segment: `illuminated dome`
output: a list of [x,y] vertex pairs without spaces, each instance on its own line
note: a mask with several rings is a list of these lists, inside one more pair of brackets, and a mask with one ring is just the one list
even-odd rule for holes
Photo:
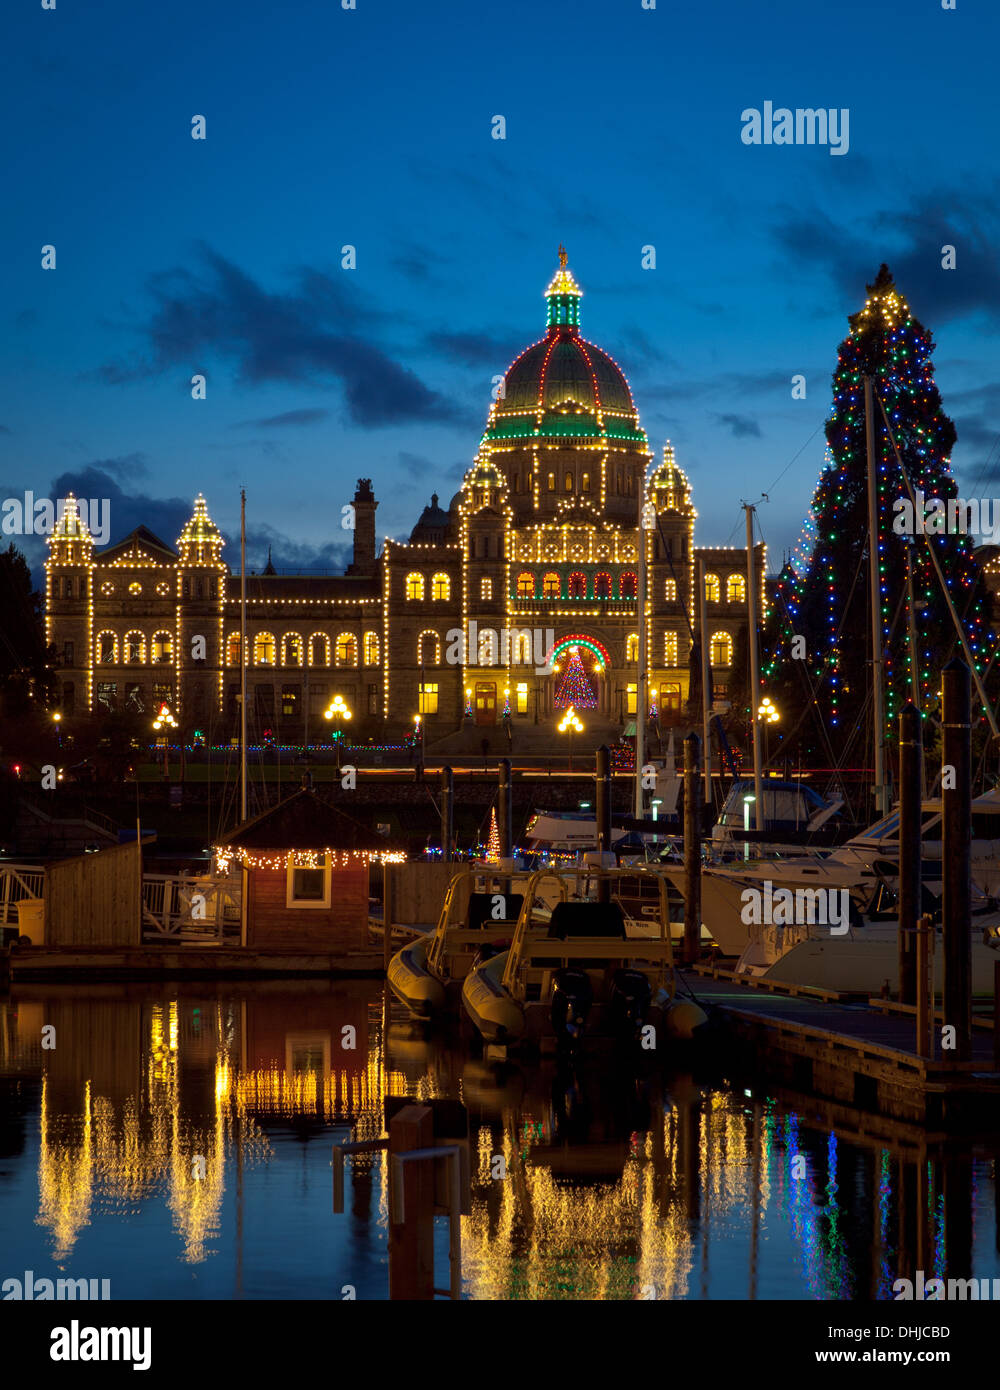
[[664,446],[662,463],[656,468],[649,480],[649,491],[658,512],[669,511],[676,511],[684,513],[693,512],[691,497],[691,487],[686,475],[676,463],[672,444],[668,440]]
[[503,390],[493,407],[484,440],[504,442],[531,439],[603,438],[646,445],[646,438],[639,425],[637,413],[625,375],[609,355],[580,336],[579,329],[581,291],[566,263],[566,252],[560,248],[560,265],[545,293],[547,304],[547,336],[521,353],[505,374]]

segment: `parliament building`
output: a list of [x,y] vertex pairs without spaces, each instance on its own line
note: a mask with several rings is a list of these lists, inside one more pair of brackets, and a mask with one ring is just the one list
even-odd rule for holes
[[[695,548],[691,487],[667,443],[656,466],[625,376],[614,360],[580,335],[581,291],[563,253],[547,291],[545,335],[518,355],[497,387],[475,462],[446,508],[433,495],[406,542],[376,539],[376,498],[370,479],[359,479],[353,500],[353,558],[343,575],[282,574],[272,568],[247,576],[247,681],[250,740],[301,746],[330,737],[324,714],[338,694],[349,711],[352,742],[395,744],[420,714],[426,745],[462,731],[544,726],[552,732],[569,704],[584,711],[589,743],[635,728],[639,661],[647,666],[650,720],[664,726],[686,718],[691,644],[699,623],[695,576],[702,573],[715,702],[727,701],[738,640],[747,623],[747,563],[743,548]],[[48,539],[46,621],[58,668],[61,707],[67,716],[123,711],[150,714],[167,704],[185,735],[221,744],[238,732],[241,625],[239,564],[224,559],[225,542],[200,494],[174,548],[143,527],[98,552],[72,498]],[[646,545],[646,643],[640,653],[637,594],[639,543]],[[764,600],[764,551],[754,551],[760,610]]]

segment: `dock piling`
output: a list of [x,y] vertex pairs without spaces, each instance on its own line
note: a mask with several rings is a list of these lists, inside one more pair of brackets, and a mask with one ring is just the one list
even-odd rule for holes
[[933,970],[934,948],[936,932],[933,917],[924,913],[914,931],[915,943],[915,981],[916,1027],[915,1051],[917,1056],[932,1060],[934,1055],[933,1036]]
[[451,863],[453,858],[454,840],[454,787],[453,770],[451,766],[446,765],[441,768],[441,824],[442,858],[444,863]]
[[898,951],[899,969],[899,1001],[906,1004],[914,1004],[916,999],[916,934],[921,902],[921,850],[922,730],[920,713],[912,702],[908,702],[899,717],[900,788],[899,849]]
[[[597,848],[601,855],[611,852],[611,789],[610,752],[607,745],[600,745],[596,754],[595,797]],[[610,883],[607,879],[599,878],[597,888],[598,900],[602,902],[610,902]],[[604,864],[603,856],[600,863]]]

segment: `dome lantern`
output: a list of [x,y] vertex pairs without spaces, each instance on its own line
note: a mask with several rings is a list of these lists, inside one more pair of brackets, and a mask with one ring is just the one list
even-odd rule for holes
[[564,246],[559,245],[559,267],[545,292],[547,303],[547,327],[550,334],[562,328],[567,328],[572,332],[579,330],[581,291],[567,265],[567,254]]

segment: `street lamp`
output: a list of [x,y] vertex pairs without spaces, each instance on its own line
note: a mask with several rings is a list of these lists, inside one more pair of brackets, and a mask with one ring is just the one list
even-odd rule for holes
[[424,741],[424,726],[421,714],[419,712],[413,716],[414,724],[414,745],[415,749],[419,740],[419,761],[422,765],[424,761],[425,742]]
[[584,726],[576,714],[574,709],[571,705],[567,710],[563,719],[557,727],[559,732],[568,734],[569,742],[569,772],[572,773],[572,740],[573,734],[583,732]]
[[352,717],[352,713],[341,695],[337,694],[330,705],[324,713],[326,720],[335,721],[337,726],[333,736],[337,755],[336,764],[338,771],[341,766],[341,726],[343,721],[349,721]]
[[744,846],[744,859],[749,860],[749,837],[751,806],[756,800],[755,795],[744,795],[744,829],[745,833]]
[[164,748],[164,777],[169,783],[169,730],[177,729],[178,725],[167,704],[163,704],[160,708],[158,715],[152,727],[158,734],[161,729],[167,731],[157,740]]
[[758,720],[764,725],[764,763],[766,768],[768,761],[768,742],[767,729],[770,724],[774,724],[780,722],[780,714],[769,697],[765,697],[757,710]]
[[53,713],[52,718],[56,726],[57,732],[58,746],[61,751],[61,724],[62,716],[61,712],[57,711]]

